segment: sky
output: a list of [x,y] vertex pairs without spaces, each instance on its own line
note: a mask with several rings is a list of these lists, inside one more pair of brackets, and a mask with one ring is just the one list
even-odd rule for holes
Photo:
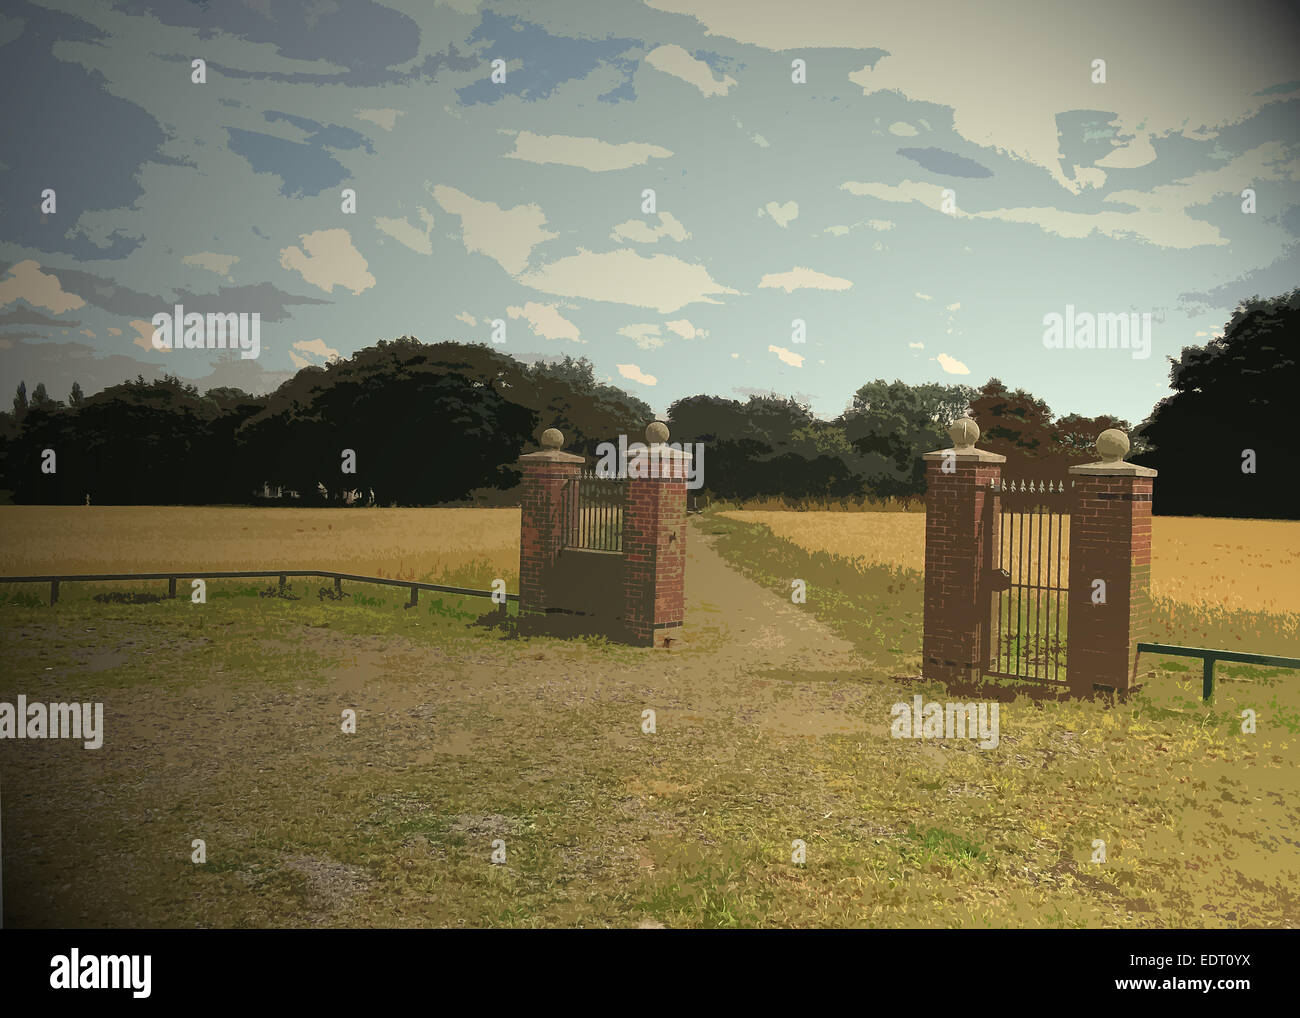
[[[993,376],[1045,399],[1056,413],[1113,414],[1138,423],[1168,390],[1170,356],[1219,334],[1238,301],[1300,286],[1300,33],[1290,4],[1120,1],[874,4],[858,0],[629,0],[521,2],[454,0],[16,2],[0,13],[0,378],[5,405],[20,379],[64,399],[74,380],[89,394],[142,373],[268,392],[295,371],[397,336],[485,343],[526,360],[585,355],[606,378],[663,411],[681,396],[782,393],[831,418],[871,379],[980,385]],[[186,311],[261,314],[260,356],[196,349],[155,350],[152,317],[181,303]],[[1150,349],[1048,346],[1047,321],[1072,315],[1149,315]]]

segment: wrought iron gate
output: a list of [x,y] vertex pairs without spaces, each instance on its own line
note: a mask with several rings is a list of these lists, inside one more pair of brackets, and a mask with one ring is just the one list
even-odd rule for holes
[[623,518],[628,487],[625,479],[600,477],[590,471],[585,471],[567,483],[563,499],[562,548],[569,548],[621,553],[623,549]]
[[1021,679],[1052,685],[1065,685],[1068,588],[1068,530],[1072,496],[1070,481],[1002,481],[989,488],[986,503],[986,559],[989,563],[987,590],[991,601],[983,644],[987,650],[985,674],[1004,678]]

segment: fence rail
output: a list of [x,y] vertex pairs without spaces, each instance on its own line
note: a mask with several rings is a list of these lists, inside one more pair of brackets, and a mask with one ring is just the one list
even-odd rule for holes
[[1212,699],[1214,684],[1214,663],[1218,661],[1300,669],[1300,659],[1270,655],[1150,643],[1137,643],[1134,664],[1135,677],[1137,670],[1137,660],[1143,652],[1179,656],[1197,657],[1203,659],[1203,701],[1207,702]]
[[[491,598],[494,592],[453,586],[368,576],[321,570],[260,570],[256,571],[172,571],[145,573],[60,574],[29,576],[0,576],[0,583],[50,583],[50,605],[58,603],[60,584],[67,582],[95,582],[125,580],[169,580],[169,597],[175,597],[178,579],[277,578],[282,590],[288,577],[317,577],[334,579],[336,593],[340,593],[343,580],[406,588],[410,590],[410,599],[405,607],[417,605],[419,590]],[[505,593],[506,601],[519,601],[518,593]]]

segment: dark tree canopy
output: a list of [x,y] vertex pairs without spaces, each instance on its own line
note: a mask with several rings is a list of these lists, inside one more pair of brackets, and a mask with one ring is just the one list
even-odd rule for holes
[[1296,481],[1300,461],[1292,436],[1295,398],[1300,378],[1300,292],[1299,288],[1272,299],[1249,298],[1236,308],[1221,336],[1202,346],[1185,347],[1176,361],[1171,358],[1170,384],[1173,392],[1158,403],[1140,431],[1149,449],[1134,460],[1158,469],[1154,508],[1162,514],[1300,518],[1300,497]]
[[[571,356],[526,364],[487,344],[429,343],[403,337],[378,343],[321,367],[305,367],[268,396],[256,396],[228,386],[201,392],[171,375],[150,383],[140,377],[87,397],[75,384],[66,405],[49,397],[44,385],[18,385],[11,413],[0,413],[0,484],[19,502],[80,503],[88,493],[96,504],[247,503],[268,487],[297,493],[304,503],[338,503],[349,490],[374,491],[378,503],[424,504],[510,498],[519,454],[537,449],[543,429],[559,427],[567,450],[592,456],[601,441],[640,441],[653,412],[645,402],[597,378],[591,361]],[[1171,367],[1171,390],[1138,431],[1116,416],[1055,415],[1043,400],[994,378],[981,387],[875,380],[861,385],[840,417],[824,421],[798,399],[772,393],[739,400],[703,394],[676,400],[668,410],[672,442],[704,443],[704,492],[733,501],[774,496],[796,501],[866,497],[916,502],[926,494],[924,453],[948,446],[951,420],[969,411],[981,428],[980,447],[1005,455],[1007,479],[1064,479],[1067,465],[1095,460],[1095,441],[1102,431],[1114,427],[1131,434],[1131,459],[1158,468],[1155,510],[1169,513],[1300,517],[1300,500],[1293,493],[1297,463],[1282,410],[1299,381],[1300,289],[1270,300],[1252,298],[1238,306],[1220,339],[1185,349]],[[58,453],[56,474],[39,470],[44,449]]]

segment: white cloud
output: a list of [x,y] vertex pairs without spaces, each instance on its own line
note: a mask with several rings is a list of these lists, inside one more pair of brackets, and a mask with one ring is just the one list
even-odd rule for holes
[[616,367],[622,377],[635,382],[649,386],[653,386],[657,384],[657,377],[644,373],[636,364],[617,364]]
[[540,291],[566,297],[576,297],[653,308],[661,313],[671,313],[693,302],[722,303],[712,298],[714,294],[734,294],[738,292],[714,281],[703,266],[686,262],[674,256],[659,254],[643,256],[631,249],[624,248],[609,253],[594,253],[581,248],[577,254],[559,259],[520,277],[520,282]]
[[559,135],[540,135],[521,130],[515,137],[515,148],[504,157],[542,164],[556,164],[582,168],[592,172],[619,170],[645,164],[650,158],[669,158],[674,152],[660,146],[640,142],[610,143],[597,138]]
[[908,347],[912,349],[924,349],[924,343],[919,341],[917,342],[909,342]]
[[759,284],[759,288],[782,288],[789,292],[804,288],[830,290],[846,290],[852,287],[852,281],[832,276],[803,267],[797,266],[788,272],[764,275]]
[[[1085,238],[1095,233],[1118,239],[1138,238],[1164,248],[1185,250],[1199,246],[1226,246],[1229,242],[1212,222],[1193,216],[1193,211],[1225,195],[1239,195],[1242,181],[1293,182],[1300,179],[1300,162],[1288,157],[1286,148],[1280,142],[1268,142],[1231,159],[1219,167],[1146,191],[1128,190],[1111,192],[1103,199],[1106,204],[1119,206],[1127,211],[1110,209],[1089,213],[1072,212],[1049,206],[1002,208],[971,214],[958,209],[952,214],[965,220],[992,220],[1033,225],[1047,233],[1073,239]],[[852,194],[903,203],[915,202],[939,211],[942,189],[938,186],[905,180],[897,186],[871,182],[846,182],[840,187]],[[1273,250],[1279,255],[1291,241],[1281,228],[1261,224],[1261,229],[1272,230]]]
[[423,207],[418,207],[417,211],[424,226],[423,231],[405,219],[378,217],[374,219],[375,225],[383,232],[417,253],[428,255],[432,254],[431,236],[434,225],[434,215]]
[[664,344],[664,340],[660,334],[658,325],[647,324],[633,324],[625,326],[617,330],[618,334],[632,339],[639,348],[648,350],[659,348]]
[[904,137],[915,137],[919,133],[916,129],[906,122],[899,121],[891,124],[888,131],[895,136]]
[[737,82],[732,78],[725,75],[720,83],[715,79],[711,68],[706,62],[695,58],[679,45],[669,44],[656,47],[646,55],[645,60],[651,67],[674,76],[694,86],[706,96],[726,95]]
[[292,344],[294,349],[319,358],[326,361],[334,360],[340,358],[340,351],[326,345],[323,339],[317,338],[310,341],[297,341]]
[[771,200],[763,208],[780,227],[784,228],[798,216],[799,208],[797,202],[791,201],[781,204]]
[[463,311],[455,316],[457,320],[459,320],[471,326],[477,326],[477,319],[467,311]]
[[186,255],[181,259],[184,264],[196,266],[230,279],[229,273],[232,266],[239,261],[238,256],[207,252],[199,252],[194,254]]
[[898,185],[870,182],[846,181],[840,188],[858,196],[872,197],[882,200],[900,203],[918,202],[939,210],[941,201],[943,188],[938,185],[920,183],[905,179]]
[[58,314],[84,306],[85,302],[80,296],[64,292],[57,276],[52,273],[42,273],[36,260],[27,259],[12,265],[8,275],[0,284],[0,308],[20,298],[34,307],[41,307]]
[[833,225],[825,229],[824,232],[837,236],[847,235],[850,231],[850,227],[843,225]]
[[685,318],[666,322],[665,327],[676,334],[685,339],[704,338],[708,336],[708,330],[698,328]]
[[940,353],[936,359],[943,370],[948,374],[963,375],[971,374],[966,365],[959,361],[944,353]]
[[[132,341],[134,345],[139,346],[148,351],[155,351],[153,344],[152,339],[154,332],[154,327],[151,321],[132,319],[129,324],[136,330],[137,335]],[[162,348],[155,350],[163,355],[172,353],[172,348]]]
[[918,298],[925,301],[929,301],[933,300],[933,296],[917,292],[913,295]]
[[399,116],[404,115],[405,111],[394,109],[383,108],[379,109],[361,109],[356,111],[355,115],[358,119],[376,124],[387,131],[392,131]]
[[658,213],[660,224],[652,228],[644,220],[634,219],[616,225],[611,235],[611,239],[648,243],[655,243],[662,237],[668,237],[679,242],[689,239],[690,235],[683,226],[670,212]]
[[946,310],[951,311],[959,310],[961,306],[960,302],[956,302],[946,306]]
[[524,318],[528,322],[533,333],[548,340],[563,339],[581,342],[578,327],[560,315],[555,305],[549,305],[532,302],[526,302],[522,307],[512,306],[507,308],[507,314],[512,319]]
[[784,363],[797,368],[801,368],[805,359],[804,357],[784,348],[774,345],[769,345],[768,352],[773,353]]
[[445,184],[433,187],[433,196],[446,212],[461,217],[463,240],[468,251],[482,253],[496,261],[511,275],[516,275],[524,270],[534,247],[559,235],[544,229],[546,216],[537,204],[519,205],[506,210],[492,202],[479,200]]
[[[862,17],[862,5],[839,0],[748,0],[648,0],[651,7],[690,16],[707,32],[783,53],[822,48],[883,50],[888,55],[848,76],[867,93],[896,95],[952,109],[954,130],[975,145],[1007,152],[1048,170],[1061,185],[1078,192],[1087,181],[1064,177],[1056,116],[1063,110],[1100,109],[1114,111],[1118,137],[1133,138],[1124,144],[1144,147],[1149,137],[1164,137],[1203,123],[1212,130],[1243,121],[1275,97],[1264,93],[1270,86],[1295,80],[1294,51],[1285,45],[1247,45],[1244,24],[1273,24],[1276,5],[1245,0],[1240,4],[1197,7],[1195,18],[1170,20],[1163,12],[1124,0],[1096,0],[1086,5],[1054,4],[1052,31],[1045,34],[1026,4],[1000,6],[986,17],[955,19],[951,10],[932,4],[926,17],[915,4],[872,8],[871,17]],[[1091,83],[1090,60],[1098,55],[1107,59],[1110,80],[1102,86]],[[935,43],[941,25],[949,30],[942,42]],[[1200,69],[1193,80],[1184,73],[1189,66]],[[1034,82],[1033,87],[1014,87],[1014,82]]]
[[375,285],[376,279],[368,270],[367,262],[354,245],[348,230],[341,228],[334,228],[300,235],[302,248],[293,246],[282,249],[280,263],[285,269],[298,272],[308,282],[327,292],[332,292],[335,286],[351,290],[353,294],[358,294]]

